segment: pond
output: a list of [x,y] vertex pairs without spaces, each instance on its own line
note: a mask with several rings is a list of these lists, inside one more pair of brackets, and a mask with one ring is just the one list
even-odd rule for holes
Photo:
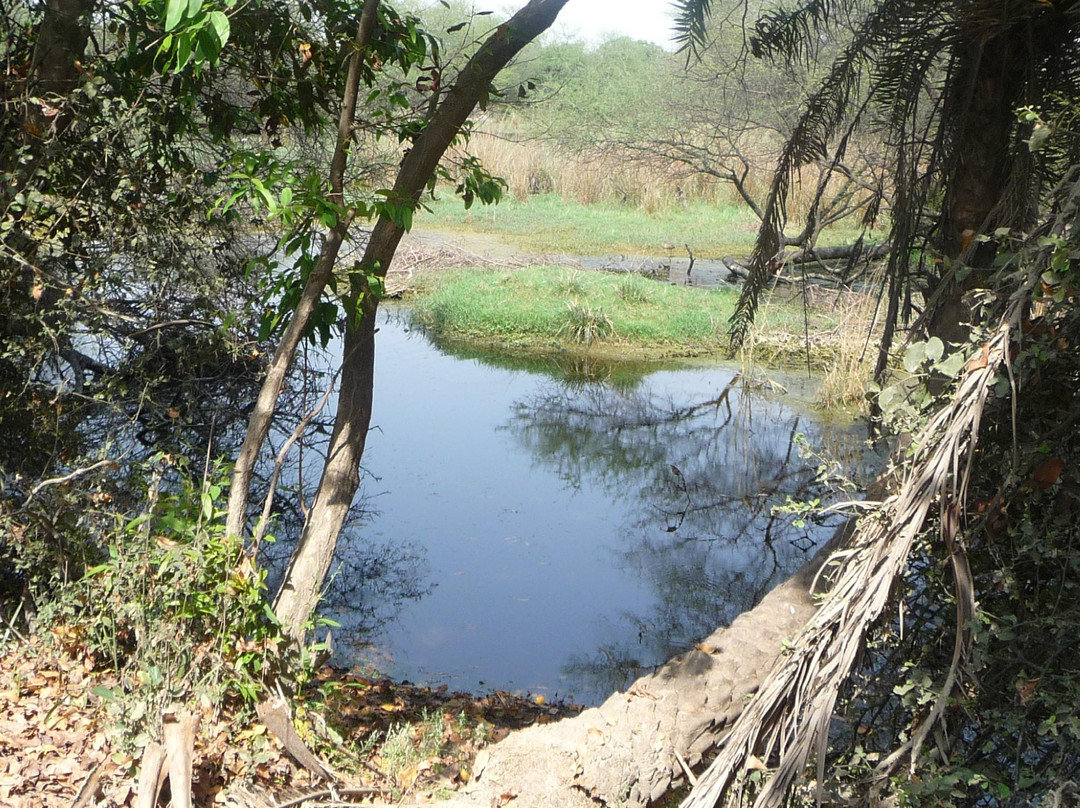
[[807,559],[834,528],[810,524],[799,528],[789,515],[774,515],[773,506],[820,494],[812,488],[819,461],[801,458],[800,441],[859,462],[862,428],[825,421],[808,406],[809,382],[795,374],[770,373],[774,384],[749,384],[734,364],[686,363],[659,368],[528,365],[441,349],[411,328],[400,310],[380,313],[374,410],[361,495],[362,516],[348,528],[338,549],[339,571],[323,611],[342,624],[334,633],[337,662],[364,665],[412,682],[475,691],[498,689],[595,703],[731,620]]

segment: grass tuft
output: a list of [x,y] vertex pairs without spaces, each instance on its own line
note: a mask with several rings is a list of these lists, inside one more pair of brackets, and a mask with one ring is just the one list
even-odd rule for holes
[[588,302],[570,301],[567,305],[567,311],[565,323],[560,330],[571,342],[584,345],[587,349],[595,342],[609,339],[615,335],[615,328],[611,318],[606,315],[601,307],[594,309]]
[[628,274],[620,281],[618,292],[620,299],[631,305],[646,305],[651,302],[650,287],[650,281],[638,275]]

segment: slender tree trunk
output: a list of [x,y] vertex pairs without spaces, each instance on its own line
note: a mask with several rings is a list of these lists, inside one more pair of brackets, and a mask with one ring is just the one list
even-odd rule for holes
[[[277,401],[296,350],[329,280],[351,223],[351,216],[345,214],[330,230],[323,244],[317,264],[309,276],[298,304],[275,352],[249,421],[247,432],[234,466],[227,516],[227,532],[232,535],[242,535],[246,524],[249,487],[260,450],[268,435]],[[353,129],[363,62],[375,28],[379,0],[366,0],[356,32],[339,123],[337,141],[329,176],[331,201],[343,207],[343,181]]]
[[43,137],[51,127],[60,132],[70,121],[72,116],[62,109],[59,115],[49,114],[41,102],[66,97],[77,85],[80,71],[79,63],[83,58],[89,35],[89,15],[95,0],[48,0],[38,32],[28,80],[29,96],[40,100],[26,104],[26,132],[35,137]]
[[[374,322],[378,301],[367,291],[367,275],[385,276],[404,231],[383,216],[376,224],[357,272],[352,276],[352,304],[357,314],[347,319],[338,409],[323,475],[300,540],[294,552],[275,601],[275,612],[291,636],[301,641],[307,623],[316,608],[337,544],[337,540],[359,485],[359,467],[370,423],[375,350]],[[474,109],[489,91],[493,78],[522,48],[550,26],[567,0],[533,0],[494,32],[461,71],[457,80],[405,157],[393,189],[393,202],[414,206],[442,158]]]

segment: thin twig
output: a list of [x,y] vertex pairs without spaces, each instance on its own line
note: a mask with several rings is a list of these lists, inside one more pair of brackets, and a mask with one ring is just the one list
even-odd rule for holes
[[277,454],[269,483],[269,489],[265,497],[262,511],[252,537],[252,545],[256,548],[255,553],[267,527],[280,473],[287,453],[304,432],[312,419],[320,413],[326,405],[341,372],[340,367],[332,378],[330,383],[317,405],[304,416],[294,429]]
[[119,459],[105,459],[86,467],[75,470],[66,475],[41,481],[30,492],[24,504],[24,508],[45,487],[56,485],[61,485],[104,467],[115,466],[119,465]]

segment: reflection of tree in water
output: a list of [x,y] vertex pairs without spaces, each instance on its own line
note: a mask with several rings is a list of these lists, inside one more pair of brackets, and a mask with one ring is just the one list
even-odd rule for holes
[[[715,399],[690,404],[656,395],[647,384],[631,389],[599,385],[560,385],[518,405],[510,428],[540,463],[552,467],[569,486],[578,487],[586,477],[599,482],[626,506],[625,545],[611,550],[620,563],[650,585],[656,600],[650,615],[624,614],[610,634],[621,638],[603,646],[594,656],[575,658],[564,671],[573,681],[598,694],[621,688],[641,672],[673,656],[759,602],[773,585],[796,568],[832,528],[824,526],[795,527],[791,518],[773,513],[774,506],[825,494],[816,483],[816,466],[800,457],[795,436],[805,432],[811,444],[820,442],[821,432],[815,424],[778,401],[755,390],[734,373]],[[851,440],[852,454],[858,454],[858,442]]]
[[[335,646],[349,658],[355,657],[355,650],[373,641],[395,618],[406,601],[418,599],[431,590],[427,577],[423,548],[390,542],[374,543],[366,535],[366,529],[376,514],[365,499],[359,499],[350,509],[342,530],[319,612],[341,626],[334,630]],[[260,561],[268,570],[269,591],[276,591],[302,529],[309,505],[323,466],[331,425],[328,418],[320,416],[311,422],[302,440],[285,456],[281,477],[284,482],[275,500],[273,530],[277,540],[260,547]],[[288,438],[300,416],[294,415],[279,423],[279,430],[272,435],[257,474],[263,486],[271,472],[274,458]],[[320,393],[310,384],[304,394],[305,406],[296,412],[307,412]],[[329,383],[329,374],[314,372],[314,365],[309,365],[305,379],[322,378],[324,384]],[[261,503],[261,496],[251,501]]]
[[[376,514],[362,498],[352,505],[343,527],[319,612],[341,626],[334,630],[335,643],[348,659],[350,647],[360,647],[371,642],[395,619],[406,601],[415,600],[431,591],[423,547],[392,542],[372,542],[365,531]],[[259,547],[259,560],[268,570],[269,591],[276,591],[304,523],[313,492],[319,483],[332,424],[332,415],[321,411],[308,423],[303,436],[284,457],[279,489],[274,503],[272,531],[277,540]],[[260,484],[253,486],[252,507],[261,507],[274,461],[304,415],[318,408],[326,387],[332,383],[329,352],[304,350],[299,370],[294,375],[296,382],[294,405],[280,415],[255,474]]]
[[[320,609],[321,614],[339,624],[341,628],[334,628],[335,647],[347,661],[357,658],[357,651],[375,641],[397,616],[405,602],[419,599],[431,591],[423,547],[393,542],[374,542],[364,536],[361,529],[370,519],[371,514],[355,506],[350,512],[335,558]],[[276,545],[270,562],[272,569],[271,592],[277,586],[292,548],[276,549],[281,545]]]
[[[144,508],[151,458],[160,454],[189,459],[189,468],[199,471],[207,458],[235,456],[261,379],[261,365],[250,356],[183,332],[165,341],[163,332],[154,343],[123,345],[113,338],[79,342],[83,364],[117,369],[92,380],[73,380],[68,371],[39,372],[26,387],[32,395],[64,402],[49,430],[36,429],[22,414],[28,409],[15,397],[0,397],[0,424],[6,427],[22,416],[27,431],[0,430],[0,516],[8,506],[13,520],[28,519],[17,508],[38,475],[71,470],[61,462],[69,456],[86,465],[103,455],[116,460],[96,475],[96,489],[107,492],[114,509],[130,519]],[[421,553],[412,547],[376,546],[360,537],[360,529],[369,516],[361,502],[352,510],[338,553],[338,571],[327,591],[327,607],[336,614],[350,612],[343,622],[354,635],[369,635],[395,616],[403,602],[426,592],[417,581],[423,565]],[[303,526],[311,491],[317,483],[332,420],[332,407],[312,417],[301,438],[285,456],[271,512],[271,531],[278,541],[259,546],[258,559],[270,572],[270,592],[274,591]],[[278,407],[275,429],[266,445],[252,485],[252,519],[262,507],[276,456],[302,419],[318,404],[331,380],[324,353],[304,350],[289,377]],[[5,546],[0,538],[0,592],[20,590],[22,582],[4,556]],[[59,511],[58,520],[80,503],[47,499],[61,489],[49,488],[36,500],[36,509]],[[97,545],[86,548],[87,564],[96,562],[104,549]],[[177,483],[170,474],[160,482],[167,492]],[[24,445],[29,435],[36,445]]]

